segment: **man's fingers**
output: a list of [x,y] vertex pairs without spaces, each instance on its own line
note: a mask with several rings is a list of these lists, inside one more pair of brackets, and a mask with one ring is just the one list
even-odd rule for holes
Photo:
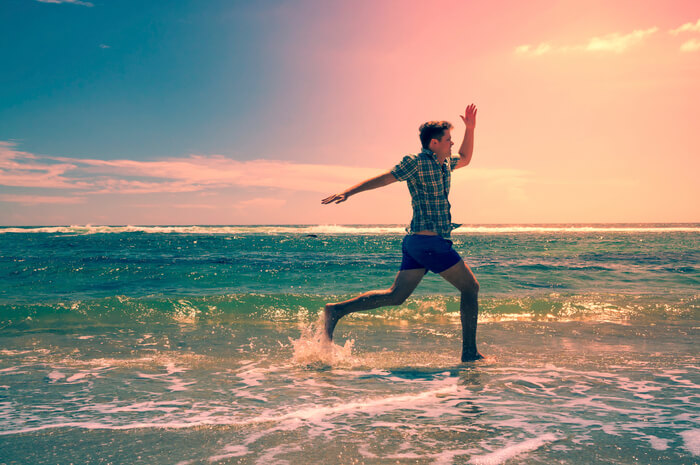
[[339,203],[347,199],[346,198],[346,197],[342,195],[338,194],[334,194],[334,195],[328,197],[322,200],[322,204],[337,203]]

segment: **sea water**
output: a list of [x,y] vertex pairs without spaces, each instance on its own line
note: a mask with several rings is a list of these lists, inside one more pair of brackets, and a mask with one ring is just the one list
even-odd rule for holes
[[700,366],[698,358],[700,327],[700,224],[626,225],[514,225],[461,227],[453,233],[454,245],[481,282],[478,345],[486,360],[460,364],[459,295],[437,275],[428,274],[405,304],[350,315],[339,322],[332,347],[320,342],[319,314],[324,304],[390,286],[400,263],[401,226],[171,226],[93,226],[0,228],[0,464],[114,463],[173,464],[221,463],[262,464],[368,463],[461,464],[699,463],[700,459]]

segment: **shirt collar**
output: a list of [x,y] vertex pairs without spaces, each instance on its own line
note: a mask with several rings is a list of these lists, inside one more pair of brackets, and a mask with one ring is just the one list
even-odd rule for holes
[[432,159],[437,162],[438,162],[438,160],[437,156],[432,150],[425,148],[423,148],[421,152],[423,154],[424,154]]
[[436,159],[437,157],[435,153],[429,149],[425,148],[423,148],[421,152],[422,153],[428,156]]

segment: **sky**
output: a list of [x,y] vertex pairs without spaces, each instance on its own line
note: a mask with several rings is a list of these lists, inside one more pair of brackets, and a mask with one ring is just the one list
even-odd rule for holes
[[336,1],[130,0],[2,0],[0,18],[0,225],[299,224],[399,224],[411,222],[410,197],[405,182],[362,193],[339,205],[321,205],[321,199],[391,169],[404,155],[421,151],[417,128],[427,120],[449,120],[457,152],[464,130],[459,116],[470,102],[478,107],[472,164],[453,173],[450,197],[453,221],[468,224],[513,223],[700,222],[700,3],[696,0],[533,0],[455,1],[371,0]]

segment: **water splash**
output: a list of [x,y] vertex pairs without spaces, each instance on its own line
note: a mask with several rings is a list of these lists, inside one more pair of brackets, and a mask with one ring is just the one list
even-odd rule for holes
[[298,339],[289,338],[293,348],[293,361],[298,364],[310,366],[334,366],[347,363],[352,363],[356,360],[352,355],[352,349],[354,344],[354,340],[347,340],[343,346],[338,345],[328,340],[324,332],[324,318],[322,312],[317,321],[310,324],[306,324],[300,323],[301,335]]

